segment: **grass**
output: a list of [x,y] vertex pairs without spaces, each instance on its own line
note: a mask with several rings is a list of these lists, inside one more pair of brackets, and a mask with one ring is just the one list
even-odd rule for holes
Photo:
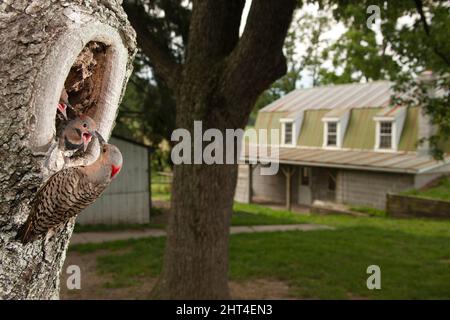
[[287,211],[280,211],[271,209],[266,207],[253,204],[249,204],[235,203],[234,208],[231,224],[234,226],[266,225],[272,225],[295,224],[304,223],[299,214],[294,213]]
[[402,194],[406,195],[415,196],[423,198],[442,200],[446,201],[450,201],[450,179],[449,177],[445,177],[440,180],[436,186],[422,190],[410,190],[403,193]]
[[[417,219],[397,219],[377,217],[353,217],[337,215],[319,216],[310,215],[292,216],[289,212],[273,210],[261,206],[236,204],[237,218],[246,223],[260,219],[265,220],[275,217],[298,223],[318,223],[337,227],[332,231],[290,232],[239,234],[231,236],[230,247],[230,278],[237,281],[265,278],[279,279],[289,285],[292,295],[299,298],[342,299],[361,297],[372,299],[450,299],[450,221],[444,221]],[[160,273],[165,242],[164,238],[145,239],[96,244],[75,245],[70,249],[82,253],[91,252],[102,249],[108,252],[98,257],[98,272],[113,277],[107,287],[124,287],[136,285],[147,277],[155,277]],[[381,267],[381,290],[368,290],[366,286],[366,268],[373,263]],[[263,217],[254,217],[259,214]]]
[[152,198],[154,200],[162,200],[166,201],[170,200],[170,194],[171,184],[172,178],[168,175],[163,175],[157,172],[153,171],[152,172],[152,182],[151,186]]
[[[277,225],[294,224],[303,223],[298,214],[285,211],[276,211],[266,207],[236,203],[234,207],[234,211],[231,224],[234,226],[268,225]],[[89,232],[104,232],[130,230],[140,230],[152,228],[164,229],[166,225],[162,224],[149,223],[147,224],[124,224],[108,225],[104,224],[82,225],[76,224],[74,232],[78,233]],[[161,209],[154,207],[151,210],[151,216],[162,214]]]
[[170,184],[164,183],[152,183],[151,186],[152,200],[169,201],[170,199]]

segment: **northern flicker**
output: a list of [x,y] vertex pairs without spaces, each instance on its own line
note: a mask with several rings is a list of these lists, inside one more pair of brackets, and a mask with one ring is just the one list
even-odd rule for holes
[[87,166],[71,167],[61,170],[52,176],[37,193],[31,204],[31,211],[26,222],[21,227],[18,232],[16,239],[20,241],[24,244],[33,241],[42,235],[46,235],[50,231],[54,231],[57,227],[61,226],[77,215],[84,209],[96,200],[117,175],[121,169],[123,161],[120,150],[116,146],[106,143],[98,134],[101,145],[100,155],[97,160],[92,164]]
[[75,152],[82,149],[85,152],[94,135],[96,130],[96,124],[94,120],[88,116],[84,115],[80,115],[80,116],[68,122],[64,127],[60,129],[60,132],[57,132],[58,140],[58,146],[60,150],[65,154],[63,155],[70,157]]
[[58,105],[57,104],[57,109],[60,113],[61,115],[60,117],[58,113],[58,122],[62,122],[69,121],[74,119],[80,115],[72,106],[69,101],[69,98],[65,88],[63,88]]

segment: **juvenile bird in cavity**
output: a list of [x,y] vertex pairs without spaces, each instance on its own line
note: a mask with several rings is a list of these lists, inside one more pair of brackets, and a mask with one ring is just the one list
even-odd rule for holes
[[97,160],[90,165],[85,166],[71,167],[62,170],[50,177],[41,189],[37,193],[31,204],[31,211],[26,221],[19,229],[16,239],[20,241],[24,244],[35,240],[40,236],[45,235],[63,225],[96,200],[118,174],[122,167],[123,160],[121,152],[116,146],[106,143],[101,136],[97,133],[101,146],[100,154]]
[[58,147],[60,151],[62,151],[65,158],[70,158],[76,151],[81,150],[85,152],[97,128],[95,121],[89,116],[77,113],[69,103],[67,92],[63,88],[57,108],[57,109],[63,118],[59,117],[56,126],[56,133],[58,141]]
[[66,90],[63,88],[61,93],[59,102],[57,106],[57,110],[59,111],[58,118],[59,122],[62,122],[71,120],[79,116],[80,115],[72,106],[69,101],[69,98]]

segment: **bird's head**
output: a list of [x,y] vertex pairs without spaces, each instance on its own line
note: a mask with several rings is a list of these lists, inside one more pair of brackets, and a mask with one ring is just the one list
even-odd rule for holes
[[85,152],[87,148],[92,139],[93,135],[95,135],[96,129],[96,124],[94,120],[88,116],[84,115],[82,115],[71,121],[71,123],[69,124],[76,133],[81,141],[79,141],[83,144],[83,148]]
[[122,167],[123,163],[123,158],[121,153],[119,149],[114,145],[105,143],[101,145],[101,156],[103,164],[105,167],[110,169],[110,178],[113,179],[120,171]]

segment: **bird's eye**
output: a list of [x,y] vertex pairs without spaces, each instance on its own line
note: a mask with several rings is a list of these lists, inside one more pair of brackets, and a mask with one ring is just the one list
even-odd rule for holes
[[83,123],[83,127],[86,128],[87,126],[87,124],[85,123]]
[[106,152],[106,148],[103,148],[102,152],[103,151],[104,154]]

